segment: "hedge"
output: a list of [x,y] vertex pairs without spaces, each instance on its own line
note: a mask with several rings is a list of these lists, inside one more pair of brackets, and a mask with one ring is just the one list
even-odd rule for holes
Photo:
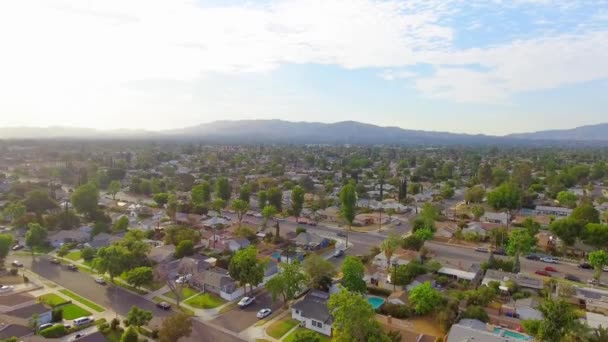
[[400,304],[395,304],[387,302],[379,309],[381,314],[385,315],[389,315],[394,318],[403,319],[408,318],[412,316],[412,310],[409,306]]
[[387,297],[391,295],[392,291],[378,287],[370,286],[366,288],[369,294],[382,296]]
[[39,332],[40,335],[46,338],[56,338],[64,336],[67,332],[63,324],[57,324],[50,327],[49,327]]

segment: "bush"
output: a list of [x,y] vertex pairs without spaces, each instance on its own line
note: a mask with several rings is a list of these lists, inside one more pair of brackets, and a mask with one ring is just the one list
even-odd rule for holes
[[11,268],[10,271],[10,275],[15,276],[18,274],[18,269],[16,268]]
[[119,325],[120,325],[120,321],[116,318],[115,318],[113,319],[112,320],[110,326],[112,330],[116,330]]
[[64,336],[67,333],[65,328],[63,324],[57,324],[53,326],[45,329],[39,332],[40,335],[46,338],[56,338]]
[[366,287],[369,294],[387,297],[391,295],[392,292],[389,290],[373,286]]
[[105,322],[98,325],[98,330],[103,333],[109,330],[110,328],[110,327],[109,323]]
[[61,322],[63,319],[63,309],[59,308],[55,308],[52,312],[52,321],[55,322]]
[[449,283],[449,278],[447,276],[441,275],[439,276],[437,276],[435,280],[438,285],[444,286]]
[[379,309],[381,314],[385,315],[389,315],[392,317],[400,319],[404,319],[408,318],[412,316],[412,310],[409,306],[400,304],[395,304],[387,302]]
[[477,319],[483,322],[488,322],[489,318],[487,312],[481,306],[477,306],[473,305],[475,306],[470,306],[466,308],[466,309],[463,313],[462,317],[465,318]]
[[145,336],[151,338],[155,339],[158,338],[158,329],[155,329],[151,330],[146,327],[142,327],[144,326],[138,328],[139,332],[140,333]]
[[297,236],[298,234],[299,236],[299,234],[307,231],[307,229],[303,227],[297,227],[295,231]]

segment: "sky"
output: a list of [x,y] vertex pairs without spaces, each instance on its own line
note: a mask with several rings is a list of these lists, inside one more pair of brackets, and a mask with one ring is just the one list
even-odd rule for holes
[[156,130],[178,128],[219,120],[262,119],[331,122],[350,120],[409,129],[496,134],[563,128],[608,122],[608,0],[585,1],[555,0],[277,0],[212,0],[17,0],[0,2],[0,126],[68,126],[107,129],[124,128]]

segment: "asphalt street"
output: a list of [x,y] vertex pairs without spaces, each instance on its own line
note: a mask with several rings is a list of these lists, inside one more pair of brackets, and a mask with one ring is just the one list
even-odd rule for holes
[[264,308],[269,308],[273,310],[273,312],[277,311],[283,303],[278,297],[277,301],[273,302],[270,294],[263,290],[260,294],[255,296],[256,299],[254,303],[244,308],[236,308],[212,320],[211,323],[221,326],[234,332],[238,333],[246,329],[258,321],[256,314],[258,311]]

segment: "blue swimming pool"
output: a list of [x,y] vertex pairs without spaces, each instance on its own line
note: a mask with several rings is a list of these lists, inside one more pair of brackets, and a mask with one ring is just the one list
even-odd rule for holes
[[372,306],[374,310],[378,309],[380,307],[384,304],[385,300],[383,298],[370,296],[369,298],[368,296],[368,301]]
[[497,327],[493,329],[493,333],[504,337],[509,337],[525,341],[527,341],[531,340],[531,337],[517,332]]

